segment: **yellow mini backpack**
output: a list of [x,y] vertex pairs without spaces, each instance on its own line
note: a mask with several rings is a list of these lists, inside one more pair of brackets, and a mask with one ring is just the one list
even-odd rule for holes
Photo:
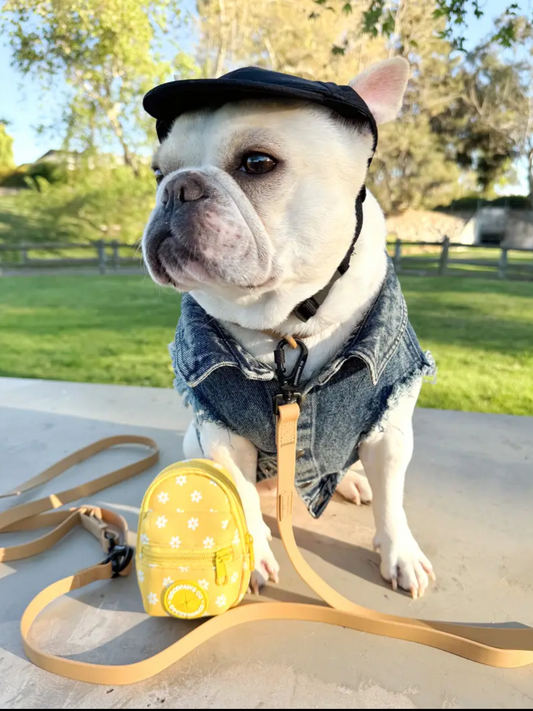
[[150,615],[192,619],[220,615],[240,602],[248,589],[253,568],[253,540],[248,531],[241,500],[235,485],[222,467],[214,461],[195,459],[173,464],[162,471],[149,488],[142,503],[138,533],[136,563],[139,585],[145,610]]

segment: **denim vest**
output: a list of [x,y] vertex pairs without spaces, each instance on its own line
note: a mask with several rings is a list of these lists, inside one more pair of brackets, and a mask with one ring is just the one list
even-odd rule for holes
[[[389,259],[385,280],[375,303],[332,360],[301,386],[305,397],[298,425],[298,454],[295,485],[313,517],[320,517],[346,471],[359,459],[358,446],[386,417],[389,410],[419,377],[435,375],[435,363],[430,353],[422,351],[408,319],[406,304],[392,264]],[[279,389],[275,371],[252,356],[215,320],[210,317],[190,295],[186,293],[182,300],[182,309],[174,343],[170,347],[176,379],[175,387],[185,398],[185,403],[193,408],[196,423],[211,422],[249,439],[259,451],[259,478],[275,475],[276,446],[273,400]]]

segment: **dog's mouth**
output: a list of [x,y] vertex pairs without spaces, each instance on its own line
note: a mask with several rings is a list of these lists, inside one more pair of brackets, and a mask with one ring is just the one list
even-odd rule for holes
[[148,262],[152,273],[156,280],[163,285],[168,285],[180,290],[200,283],[210,277],[207,268],[199,263],[198,259],[185,248],[176,249],[173,243],[173,235],[169,232],[160,239],[157,244],[153,246],[148,255]]
[[234,287],[244,289],[248,292],[267,291],[276,284],[277,278],[273,274],[260,283],[239,284],[228,281],[208,260],[184,246],[176,246],[172,232],[167,232],[150,251],[147,258],[152,274],[156,281],[162,285],[170,286],[180,291],[189,290],[210,284]]

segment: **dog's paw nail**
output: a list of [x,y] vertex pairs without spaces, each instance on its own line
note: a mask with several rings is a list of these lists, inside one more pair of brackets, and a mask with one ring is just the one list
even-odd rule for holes
[[398,588],[398,582],[396,577],[393,577],[392,580],[392,590],[396,592]]
[[279,585],[279,573],[278,569],[274,566],[267,563],[264,564],[270,580],[275,583]]

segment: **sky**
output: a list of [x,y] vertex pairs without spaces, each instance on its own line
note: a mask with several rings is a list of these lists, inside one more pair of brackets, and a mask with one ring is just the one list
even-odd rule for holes
[[[59,148],[61,144],[60,135],[54,136],[52,127],[59,121],[58,110],[60,99],[68,89],[61,80],[50,90],[44,91],[36,80],[22,75],[11,66],[11,55],[5,37],[0,37],[0,119],[7,119],[10,123],[8,131],[14,139],[14,149],[15,161],[18,165],[35,160],[52,148]],[[485,12],[484,17],[478,20],[472,16],[468,19],[465,35],[467,39],[466,48],[473,46],[491,30],[493,20],[508,4],[507,0],[481,0],[481,5]],[[524,168],[519,167],[519,185],[508,187],[527,193]],[[519,7],[524,10],[531,9],[532,0],[518,0]],[[37,130],[40,123],[51,127],[52,133],[41,133]],[[191,10],[195,3],[191,0],[184,0],[183,5],[186,10]],[[185,52],[191,47],[183,46]]]

